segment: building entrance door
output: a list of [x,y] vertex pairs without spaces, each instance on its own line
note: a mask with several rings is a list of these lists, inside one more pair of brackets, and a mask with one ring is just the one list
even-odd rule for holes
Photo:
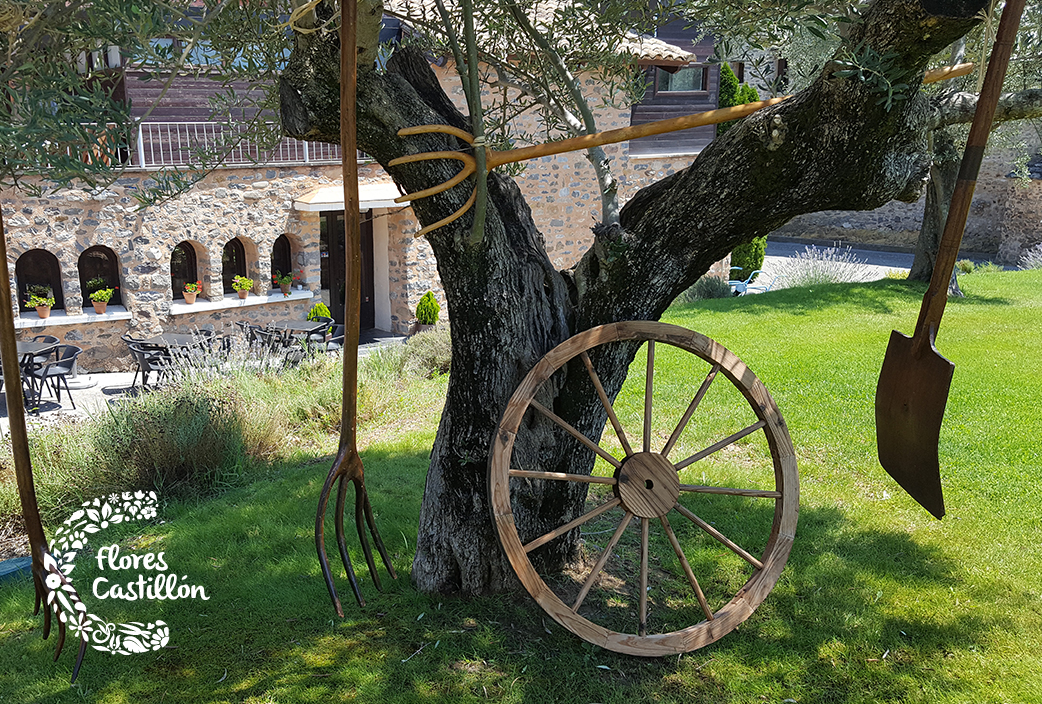
[[[321,213],[320,224],[321,285],[323,302],[328,306],[335,321],[340,324],[345,323],[345,308],[344,304],[346,267],[345,256],[344,217],[342,211],[325,211]],[[372,211],[368,210],[361,214],[362,271],[361,282],[361,310],[360,329],[370,329],[375,327],[375,311],[373,265],[373,232]]]

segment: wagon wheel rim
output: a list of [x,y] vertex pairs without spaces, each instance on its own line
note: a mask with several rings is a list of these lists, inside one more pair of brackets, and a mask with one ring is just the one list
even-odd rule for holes
[[[776,584],[791,550],[797,521],[799,489],[795,453],[784,421],[767,389],[738,357],[708,337],[675,325],[646,321],[630,321],[592,328],[569,339],[545,355],[518,386],[500,421],[490,460],[490,490],[499,541],[521,582],[536,601],[558,623],[585,640],[617,652],[647,656],[688,652],[717,641],[748,618]],[[510,491],[510,479],[611,485],[612,498],[555,529],[523,544],[515,526]],[[529,408],[551,420],[615,469],[613,477],[532,471],[511,467],[514,440]],[[577,597],[568,604],[541,578],[528,556],[530,552],[607,513],[621,514],[610,540],[586,575]],[[632,632],[615,631],[586,618],[579,611],[630,523],[639,521],[640,551],[638,606]],[[640,446],[635,447],[605,393],[587,352],[598,346],[625,341],[646,342],[648,360]],[[617,437],[624,456],[619,458],[580,433],[534,399],[544,382],[574,358],[581,360],[608,416],[603,437]],[[710,368],[666,443],[657,451],[651,442],[655,343],[662,343],[684,350],[709,363]],[[648,633],[649,533],[654,526],[667,540],[704,618],[689,627],[662,633]],[[679,471],[724,449],[740,439],[762,431],[769,447],[775,486],[774,490],[682,484]],[[718,608],[709,604],[677,538],[676,522],[695,525],[723,547],[749,564],[752,574],[731,599]],[[752,554],[681,503],[679,497],[687,494],[744,496],[774,503],[772,525],[762,553]],[[668,459],[713,382],[721,377],[728,380],[748,404],[758,420],[680,460]]]

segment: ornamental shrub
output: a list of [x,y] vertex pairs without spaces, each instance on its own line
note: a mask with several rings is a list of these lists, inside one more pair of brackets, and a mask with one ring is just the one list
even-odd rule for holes
[[1039,244],[1034,247],[1024,251],[1018,263],[1021,269],[1042,269],[1042,244]]
[[307,315],[306,320],[311,321],[317,320],[320,318],[332,318],[329,308],[324,303],[319,302],[314,304]]
[[719,93],[718,108],[725,108],[740,104],[737,100],[740,86],[738,79],[728,63],[724,62],[720,64]]
[[732,293],[727,281],[713,274],[705,274],[675,300],[674,304],[688,303],[693,301],[731,297]]
[[[747,84],[739,84],[738,80],[728,63],[721,63],[719,96],[718,107],[723,108],[759,101],[760,97],[756,88]],[[737,124],[738,120],[717,124],[717,136],[721,135]]]
[[416,309],[416,317],[419,324],[424,325],[434,325],[438,322],[440,311],[440,307],[433,293],[430,290],[421,297]]
[[738,245],[731,253],[731,267],[741,267],[741,271],[732,269],[731,275],[733,279],[746,280],[752,272],[762,268],[765,256],[766,242],[766,236],[755,238],[750,242]]

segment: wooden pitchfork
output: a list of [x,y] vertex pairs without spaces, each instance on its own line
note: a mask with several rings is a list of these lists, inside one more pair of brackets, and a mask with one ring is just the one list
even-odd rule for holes
[[[563,140],[503,151],[490,150],[482,144],[475,144],[474,136],[463,130],[444,124],[424,125],[404,128],[398,131],[399,137],[428,133],[443,133],[457,137],[475,148],[485,148],[487,172],[500,165],[627,141],[638,138],[720,123],[742,118],[763,108],[782,102],[792,96],[784,96],[726,108],[717,109],[659,121],[580,136]],[[460,183],[477,170],[477,162],[474,156],[460,151],[436,151],[408,155],[390,160],[389,166],[436,159],[454,159],[463,163],[463,169],[447,181],[439,185],[396,198],[395,203],[403,203],[444,192]],[[923,79],[924,84],[946,80],[971,73],[974,65],[970,62],[927,71]],[[415,236],[422,236],[458,219],[475,204],[477,193],[476,188],[461,208],[449,216],[421,229]]]
[[344,512],[347,482],[353,483],[355,490],[355,525],[370,574],[377,588],[381,591],[381,583],[363,525],[364,518],[385,566],[393,579],[397,576],[377,529],[365,485],[363,466],[357,447],[357,394],[358,348],[360,329],[361,249],[356,143],[355,102],[357,75],[356,29],[357,0],[348,0],[342,4],[340,39],[342,168],[344,191],[346,266],[345,307],[345,341],[343,347],[343,393],[341,429],[338,453],[322,489],[315,524],[316,547],[324,578],[337,613],[342,618],[344,614],[333,580],[324,546],[324,519],[333,485],[339,481],[335,511],[335,533],[340,556],[359,606],[365,605],[345,543],[344,526]]

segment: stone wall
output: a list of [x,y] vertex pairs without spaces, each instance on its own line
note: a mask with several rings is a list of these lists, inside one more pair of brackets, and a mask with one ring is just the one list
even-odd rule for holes
[[[160,205],[139,209],[133,194],[151,183],[149,173],[130,173],[102,193],[65,189],[35,199],[9,190],[0,196],[8,238],[8,264],[16,293],[15,266],[19,256],[32,249],[48,250],[58,258],[65,308],[43,322],[32,312],[15,312],[20,338],[47,333],[85,348],[81,365],[88,370],[118,368],[126,356],[118,337],[128,331],[136,337],[198,326],[219,329],[235,319],[259,323],[282,319],[301,319],[310,305],[310,295],[320,287],[319,213],[294,210],[292,201],[314,189],[338,182],[340,167],[334,166],[223,169],[209,175],[185,195]],[[117,256],[122,306],[111,306],[106,314],[99,317],[88,304],[85,310],[78,272],[79,255],[94,245],[106,246]],[[169,263],[175,245],[187,240],[196,253],[198,274],[204,288],[192,313],[184,303],[173,299]],[[247,257],[247,274],[256,281],[248,306],[241,305],[236,296],[223,294],[221,258],[224,245],[234,237],[242,241]],[[282,233],[290,239],[293,266],[303,288],[286,302],[280,294],[269,296],[272,246]],[[373,181],[387,178],[380,168],[368,165],[360,168],[360,181]]]
[[[981,167],[961,245],[961,251],[990,258],[1001,264],[1015,264],[1026,249],[1042,241],[1042,181],[1034,180],[1027,183],[1009,176],[1014,159],[1010,153],[987,156]],[[914,248],[921,228],[925,202],[925,195],[913,204],[893,202],[872,211],[825,211],[797,217],[777,230],[775,234],[856,244],[862,243]]]
[[1042,178],[1033,178],[1029,182],[1011,181],[1007,186],[1007,205],[999,229],[999,241],[997,261],[1006,264],[1017,264],[1026,251],[1042,244]]
[[[515,178],[531,209],[534,222],[545,238],[547,250],[554,265],[559,268],[573,267],[593,243],[592,227],[602,220],[599,188],[594,169],[587,160],[585,150],[545,157],[525,162],[523,172]],[[671,157],[639,157],[630,155],[628,141],[603,147],[619,185],[619,202],[621,206],[641,188],[685,168],[693,159],[694,155],[679,155]],[[630,126],[630,107],[613,107],[604,85],[593,73],[582,76],[584,92],[591,97],[598,130],[605,131]],[[432,66],[450,97],[460,110],[466,114],[466,101],[452,62],[441,68]],[[527,113],[514,121],[516,132],[542,134],[535,114]]]

